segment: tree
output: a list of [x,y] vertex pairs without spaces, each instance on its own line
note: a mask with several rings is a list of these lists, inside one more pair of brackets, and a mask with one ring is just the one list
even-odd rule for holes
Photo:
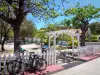
[[7,23],[1,19],[0,20],[0,30],[1,42],[1,50],[4,51],[5,51],[4,47],[5,41],[9,38],[11,30],[11,26]]
[[55,31],[57,26],[54,24],[48,24],[46,28],[46,31],[49,31],[47,32],[51,31]]
[[89,25],[89,26],[91,30],[92,34],[96,35],[94,34],[100,34],[100,22],[94,22],[90,24]]
[[90,20],[95,18],[99,18],[100,16],[99,11],[100,13],[100,8],[95,8],[94,6],[90,5],[85,6],[81,7],[79,3],[78,3],[76,7],[72,8],[66,9],[65,14],[66,16],[70,15],[74,17],[72,19],[74,24],[73,25],[74,27],[81,28],[81,32],[82,31],[80,38],[81,38],[80,42],[81,40],[81,45],[84,46],[85,46],[85,33],[87,32],[88,26]]
[[25,44],[25,37],[29,37],[33,38],[34,35],[35,37],[36,29],[35,25],[31,22],[33,21],[29,21],[25,20],[22,24],[20,28],[20,36],[21,38],[24,42]]
[[12,27],[14,31],[14,52],[17,53],[20,47],[20,28],[21,24],[23,21],[25,17],[28,13],[32,13],[32,15],[36,18],[40,19],[42,18],[46,19],[45,18],[47,19],[51,17],[52,18],[54,18],[58,16],[58,15],[55,10],[54,7],[55,7],[53,1],[54,0],[0,0],[0,18],[1,18],[8,23],[11,24]]
[[42,48],[42,43],[46,43],[45,42],[47,39],[47,35],[45,30],[38,30],[36,35],[37,36],[35,37],[40,39],[41,46]]
[[71,28],[71,21],[72,20],[66,19],[62,20],[61,22],[57,23],[57,26],[61,28],[59,29],[66,29]]

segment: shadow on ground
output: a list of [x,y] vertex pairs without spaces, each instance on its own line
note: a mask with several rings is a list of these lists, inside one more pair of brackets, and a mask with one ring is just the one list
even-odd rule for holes
[[63,65],[61,66],[65,68],[61,70],[59,70],[51,73],[49,74],[53,74],[64,70],[69,69],[71,68],[79,65],[85,63],[85,61],[74,61],[74,62]]

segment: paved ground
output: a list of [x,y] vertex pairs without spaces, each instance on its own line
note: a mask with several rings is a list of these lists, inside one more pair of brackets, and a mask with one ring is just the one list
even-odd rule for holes
[[[25,45],[21,45],[21,47],[30,52],[37,52],[35,53],[41,52],[40,45],[34,44],[27,44]],[[13,55],[14,44],[12,43],[8,43],[10,44],[5,44],[5,47],[6,51],[1,53],[0,54],[2,56],[6,55],[7,57],[10,53],[10,55]],[[1,45],[0,44],[0,49],[1,49]],[[8,51],[11,50],[10,52]],[[0,51],[1,51],[1,50],[0,50]]]
[[[40,48],[40,45],[34,44],[24,44],[26,45],[21,45],[22,48],[27,49],[32,49],[32,47],[34,51],[34,48]],[[12,43],[8,43],[10,44],[5,44],[4,46],[6,50],[13,50],[14,48],[14,44]],[[0,44],[0,48],[1,50],[1,46]]]
[[95,59],[91,61],[85,63],[72,68],[61,71],[57,73],[51,75],[100,75],[100,58],[96,58],[98,59]]

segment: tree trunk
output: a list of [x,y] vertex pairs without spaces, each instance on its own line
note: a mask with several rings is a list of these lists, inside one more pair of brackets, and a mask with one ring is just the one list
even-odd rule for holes
[[2,52],[5,51],[4,46],[4,42],[3,44],[2,42],[1,47]]
[[16,55],[19,51],[20,47],[20,41],[21,43],[20,38],[20,25],[14,25],[14,52]]
[[81,46],[85,46],[85,32],[83,30],[82,33],[80,37],[81,37],[81,41],[80,39],[81,43]]
[[2,36],[0,36],[0,45],[2,42]]
[[82,33],[81,34],[80,39],[81,37],[80,43],[81,41],[80,45],[82,46],[85,46],[85,40],[86,36],[85,35],[87,31],[88,27],[87,28],[88,24],[88,20],[86,21],[81,22],[83,23],[83,24],[81,28]]
[[5,51],[4,46],[5,42],[7,37],[5,35],[4,38],[1,44],[1,48],[2,52]]
[[24,44],[26,44],[26,41],[24,37],[23,40]]
[[33,36],[31,39],[31,43],[33,43]]

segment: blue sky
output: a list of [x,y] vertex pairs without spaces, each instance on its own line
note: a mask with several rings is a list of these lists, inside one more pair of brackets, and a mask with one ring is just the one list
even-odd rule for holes
[[[32,20],[33,22],[33,24],[34,22],[38,30],[39,29],[42,27],[46,27],[45,26],[50,23],[54,23],[59,22],[66,18],[71,18],[69,17],[65,16],[67,17],[63,16],[60,16],[53,20],[54,21],[46,22],[33,19],[35,18],[30,14],[28,14],[27,17],[28,20]],[[67,8],[71,6],[76,5],[74,4],[78,2],[76,1],[79,1],[82,6],[86,5],[91,4],[98,8],[100,7],[100,0],[72,0],[68,0],[71,2],[67,4],[64,4],[64,7]],[[56,4],[58,4],[62,5],[60,0],[54,0]],[[89,22],[91,23],[96,21],[100,21],[100,20],[96,19],[93,19]],[[62,12],[60,9],[59,12]]]

